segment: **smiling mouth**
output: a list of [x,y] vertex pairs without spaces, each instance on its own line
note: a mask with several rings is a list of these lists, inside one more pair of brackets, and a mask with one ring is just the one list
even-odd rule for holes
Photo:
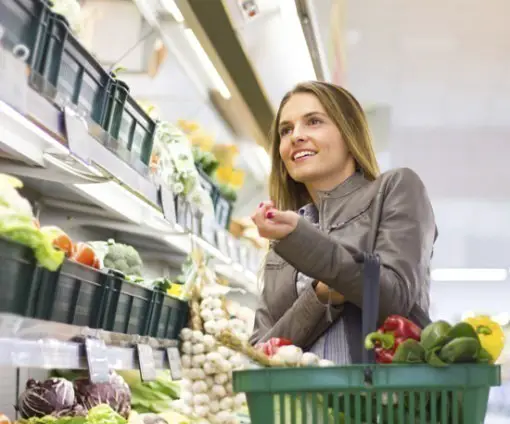
[[292,156],[292,160],[294,161],[298,161],[303,160],[307,158],[315,156],[317,153],[318,152],[310,151],[301,151],[296,153]]

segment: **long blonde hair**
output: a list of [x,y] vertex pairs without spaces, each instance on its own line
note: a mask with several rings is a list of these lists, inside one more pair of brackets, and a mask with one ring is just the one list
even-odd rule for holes
[[356,163],[357,168],[361,170],[367,180],[375,180],[380,173],[372,143],[372,139],[365,114],[358,101],[347,90],[332,84],[315,81],[311,81],[299,84],[285,95],[282,100],[272,126],[270,135],[271,141],[270,153],[272,160],[272,168],[269,181],[269,189],[270,197],[278,209],[285,210],[296,210],[303,206],[311,201],[309,194],[304,185],[293,180],[288,173],[279,153],[280,137],[278,129],[282,109],[293,95],[299,93],[307,93],[315,95],[322,104],[330,118],[335,123]]

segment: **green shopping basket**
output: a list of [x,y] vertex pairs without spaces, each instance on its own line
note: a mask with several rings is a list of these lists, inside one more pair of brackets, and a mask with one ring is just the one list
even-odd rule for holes
[[[245,392],[252,424],[452,424],[484,424],[490,387],[500,385],[500,367],[486,364],[458,364],[443,368],[436,368],[426,365],[375,365],[372,352],[363,350],[363,364],[322,368],[272,368],[238,371],[233,375],[234,391]],[[365,254],[357,260],[364,263],[363,333],[368,334],[376,329],[380,264],[377,255]]]

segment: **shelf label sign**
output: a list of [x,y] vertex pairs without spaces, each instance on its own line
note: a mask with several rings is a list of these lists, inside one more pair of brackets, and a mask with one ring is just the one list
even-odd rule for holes
[[79,116],[69,107],[65,107],[64,112],[64,118],[67,140],[69,149],[73,155],[80,159],[87,164],[90,165],[90,144],[92,141],[88,130],[88,126],[85,120]]
[[93,383],[103,383],[109,381],[109,372],[110,374],[108,359],[107,348],[104,341],[95,339],[85,339],[85,348],[90,380]]
[[174,196],[172,192],[164,186],[160,186],[159,194],[160,198],[160,201],[164,216],[167,221],[175,225],[177,219],[176,218],[176,208]]
[[170,347],[166,349],[169,363],[171,376],[173,380],[178,380],[182,379],[182,368],[180,356],[179,351],[177,347]]
[[152,347],[146,344],[138,344],[137,346],[138,358],[140,373],[142,381],[154,381],[156,378],[156,368],[153,351]]
[[[23,61],[24,57],[19,55],[17,56],[1,47],[0,42],[0,99],[21,113],[25,115],[27,107],[27,100],[28,84],[27,82],[28,68],[27,64]],[[0,25],[0,32],[3,30]]]

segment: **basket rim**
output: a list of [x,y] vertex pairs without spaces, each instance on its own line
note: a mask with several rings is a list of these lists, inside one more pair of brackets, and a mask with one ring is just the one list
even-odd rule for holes
[[[349,391],[416,390],[462,390],[481,387],[501,386],[501,365],[477,364],[456,364],[443,368],[432,367],[426,364],[384,364],[372,365],[357,365],[326,367],[288,368],[263,368],[237,371],[233,372],[233,381],[235,392],[248,392],[282,393],[290,392]],[[373,380],[371,385],[366,385],[364,377],[368,367],[372,372]]]

